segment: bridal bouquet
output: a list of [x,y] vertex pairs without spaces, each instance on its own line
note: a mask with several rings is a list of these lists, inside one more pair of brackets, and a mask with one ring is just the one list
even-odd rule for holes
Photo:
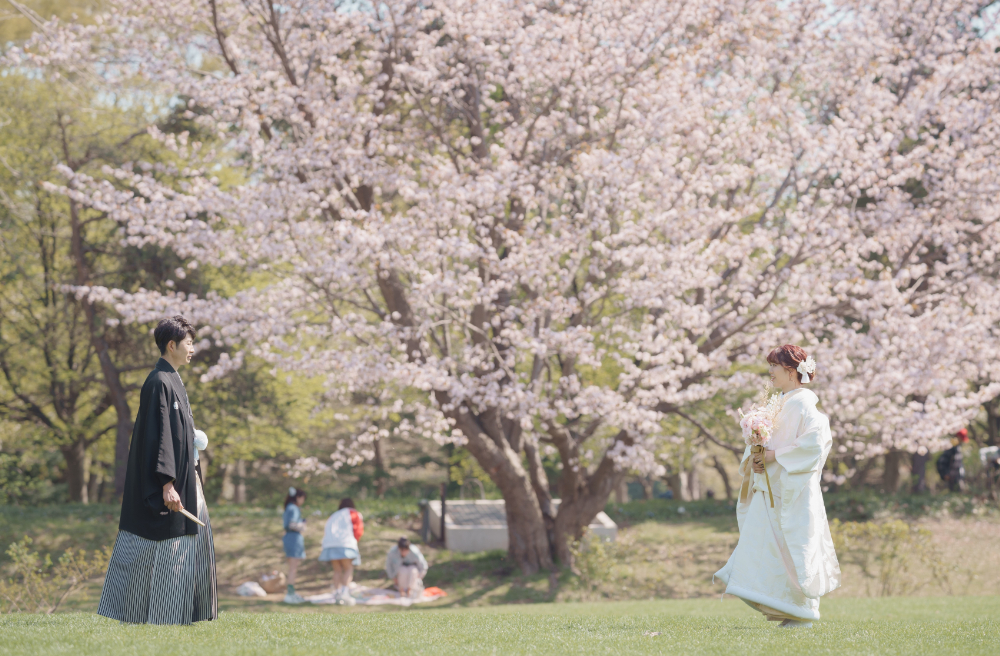
[[782,406],[781,395],[773,392],[769,383],[758,396],[756,401],[751,406],[748,412],[744,414],[741,408],[739,412],[741,429],[746,445],[766,447],[770,442],[772,433]]
[[[780,412],[783,404],[781,395],[773,392],[769,383],[751,406],[747,413],[739,410],[741,430],[745,443],[751,447],[752,457],[762,465],[764,464],[764,454],[769,444]],[[771,507],[775,507],[768,474],[765,468],[764,474],[767,484]],[[741,499],[745,499],[745,493],[741,493]],[[749,477],[744,486],[748,487]]]

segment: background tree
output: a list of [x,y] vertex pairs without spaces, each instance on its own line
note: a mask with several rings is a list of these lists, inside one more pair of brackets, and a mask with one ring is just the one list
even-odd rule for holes
[[139,152],[133,141],[143,132],[144,118],[122,110],[115,100],[93,107],[87,93],[67,84],[39,82],[11,71],[2,79],[4,123],[0,129],[0,221],[3,225],[2,290],[0,294],[0,365],[4,378],[0,401],[13,418],[34,423],[53,434],[65,460],[70,500],[87,502],[92,446],[106,434],[118,443],[117,458],[126,457],[132,422],[129,407],[129,372],[139,366],[133,356],[137,328],[110,322],[107,310],[71,293],[65,286],[84,284],[126,285],[117,225],[46,189],[45,182],[54,175],[53,166],[60,163],[74,170],[92,170]]
[[[119,4],[96,31],[51,27],[52,37],[11,54],[12,60],[62,74],[99,68],[109,84],[136,80],[185,101],[187,117],[240,152],[246,184],[220,184],[213,172],[214,151],[182,134],[152,133],[185,166],[176,171],[122,167],[105,177],[66,170],[66,196],[120,222],[132,245],[168,247],[186,260],[245,271],[246,287],[207,295],[80,286],[81,297],[113,306],[130,323],[176,307],[210,327],[234,353],[205,374],[211,380],[254,356],[281,370],[325,379],[331,393],[413,395],[398,431],[467,448],[506,499],[511,555],[528,571],[570,560],[569,540],[580,534],[628,472],[661,474],[666,444],[685,434],[726,449],[734,446],[699,418],[707,402],[743,391],[769,347],[785,341],[803,342],[828,367],[831,416],[865,455],[921,445],[965,418],[980,402],[961,373],[969,356],[927,358],[954,337],[987,336],[993,248],[995,175],[987,164],[995,130],[995,36],[980,3],[678,2],[631,0],[583,4],[386,2],[370,9],[301,0],[280,4],[211,1]],[[334,456],[334,463],[369,453],[367,430]],[[552,490],[543,461],[549,447],[562,465]],[[955,330],[954,312],[968,313],[968,333]],[[891,354],[890,368],[873,360]]]

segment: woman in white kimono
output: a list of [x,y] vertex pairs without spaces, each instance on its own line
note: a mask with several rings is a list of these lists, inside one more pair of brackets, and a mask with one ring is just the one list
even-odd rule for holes
[[[748,445],[739,469],[744,478],[737,509],[740,539],[730,559],[715,575],[727,585],[725,592],[740,598],[771,621],[780,621],[782,627],[811,627],[811,621],[820,619],[819,598],[840,586],[841,573],[830,533],[821,490],[821,474],[832,444],[828,418],[817,409],[818,397],[811,391],[802,387],[815,372],[815,362],[798,346],[784,345],[767,355],[772,383],[782,391],[783,403],[766,452],[752,456]],[[773,497],[772,508],[765,471],[765,466]]]

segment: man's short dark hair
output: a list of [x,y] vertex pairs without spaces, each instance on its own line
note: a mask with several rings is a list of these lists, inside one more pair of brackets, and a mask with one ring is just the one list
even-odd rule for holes
[[398,540],[397,545],[398,549],[402,550],[406,550],[410,549],[410,542],[407,537],[402,537]]
[[178,345],[186,336],[190,335],[193,341],[195,337],[195,331],[193,325],[180,315],[169,318],[162,319],[158,324],[154,331],[154,339],[162,356],[167,350],[167,344],[171,341]]

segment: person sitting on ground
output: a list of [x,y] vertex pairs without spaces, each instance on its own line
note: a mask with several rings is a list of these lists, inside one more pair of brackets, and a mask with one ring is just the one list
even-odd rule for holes
[[306,528],[306,522],[302,515],[301,508],[307,496],[305,490],[290,487],[284,503],[283,524],[286,532],[283,538],[283,544],[288,563],[287,591],[284,599],[284,603],[295,604],[303,603],[305,599],[295,591],[296,576],[299,563],[306,557],[303,533]]
[[416,546],[412,545],[406,537],[401,537],[388,553],[386,560],[386,574],[393,582],[402,597],[410,596],[412,592],[423,589],[422,580],[428,569],[427,561]]
[[330,562],[333,568],[333,592],[338,604],[355,605],[355,601],[350,592],[350,586],[353,574],[353,568],[361,565],[358,541],[364,533],[363,517],[354,507],[352,498],[345,498],[340,501],[339,509],[330,516],[325,526],[321,548],[320,562]]

